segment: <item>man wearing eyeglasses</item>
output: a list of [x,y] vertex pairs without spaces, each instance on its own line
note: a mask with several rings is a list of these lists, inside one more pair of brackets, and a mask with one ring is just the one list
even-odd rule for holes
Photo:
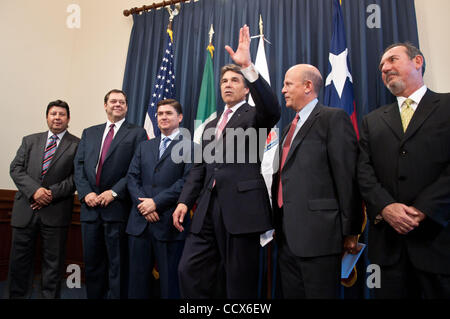
[[115,89],[107,93],[104,99],[104,108],[107,115],[107,122],[102,124],[90,127],[84,130],[74,162],[75,170],[75,182],[81,204],[81,212],[83,251],[85,267],[86,290],[88,299],[113,299],[126,298],[127,293],[125,276],[126,272],[126,238],[125,229],[131,205],[131,201],[127,189],[126,174],[134,152],[139,143],[147,139],[145,129],[127,122],[125,118],[127,111],[127,97],[123,91]]

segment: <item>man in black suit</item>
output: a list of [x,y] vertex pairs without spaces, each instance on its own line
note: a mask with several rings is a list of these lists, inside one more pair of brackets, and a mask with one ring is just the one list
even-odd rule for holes
[[318,69],[311,65],[301,64],[291,67],[286,73],[282,91],[286,101],[286,107],[293,109],[297,113],[291,124],[284,129],[281,135],[278,163],[279,171],[273,175],[272,192],[276,237],[279,248],[279,262],[282,290],[284,298],[336,298],[340,281],[342,252],[346,251],[353,253],[357,251],[357,234],[361,231],[362,212],[356,180],[357,138],[348,115],[343,109],[326,107],[318,102],[317,97],[323,84],[323,79]]
[[41,240],[42,252],[42,267],[41,298],[59,298],[64,269],[67,234],[71,219],[75,187],[73,180],[73,160],[80,140],[66,131],[70,120],[70,111],[67,103],[58,99],[48,104],[46,114],[49,131],[30,135],[23,138],[22,143],[10,167],[10,174],[18,189],[16,194],[12,213],[11,224],[13,228],[8,283],[8,292],[9,298],[25,298],[30,297],[34,271],[35,246],[39,235]]
[[[224,113],[206,126],[202,138],[203,162],[195,164],[188,177],[178,200],[179,204],[173,214],[174,224],[180,231],[184,230],[182,223],[189,208],[197,201],[198,205],[195,211],[179,267],[179,275],[181,295],[185,298],[216,298],[214,283],[225,274],[225,292],[219,297],[238,298],[254,298],[258,297],[259,245],[260,234],[271,228],[269,196],[260,169],[261,160],[258,156],[258,145],[262,149],[268,133],[281,116],[277,100],[268,84],[257,73],[251,63],[249,47],[250,43],[249,29],[246,25],[240,30],[239,47],[235,53],[228,45],[226,48],[234,62],[239,65],[226,65],[222,70],[220,83],[222,98],[226,104]],[[249,89],[257,107],[252,107],[245,102]],[[235,136],[247,129],[251,136]],[[243,72],[249,81],[244,80]]]
[[125,228],[131,207],[131,201],[128,194],[126,176],[129,165],[135,150],[140,142],[146,140],[147,136],[144,129],[127,122],[125,118],[127,111],[127,99],[125,93],[120,90],[112,90],[104,97],[104,106],[107,116],[107,123],[90,127],[84,130],[74,162],[75,168],[75,182],[81,203],[81,211],[83,254],[85,264],[86,286],[87,298],[92,299],[109,298],[114,299],[127,297],[126,286],[126,271],[127,257]]
[[450,94],[438,94],[431,91],[424,85],[423,76],[425,65],[423,54],[415,47],[408,43],[397,43],[388,47],[383,54],[380,65],[383,81],[386,86],[397,99],[395,103],[381,107],[372,112],[365,117],[362,124],[358,168],[358,178],[361,192],[366,203],[368,216],[370,221],[368,250],[370,262],[381,266],[381,287],[375,290],[375,297],[380,298],[450,298],[450,98]]
[[[130,274],[128,296],[132,298],[149,299],[152,294],[152,271],[156,261],[159,273],[161,297],[173,299],[180,298],[177,268],[184,245],[186,233],[177,231],[172,222],[172,215],[186,178],[192,165],[191,156],[193,149],[193,143],[187,139],[183,139],[179,126],[183,118],[181,105],[178,101],[171,99],[159,101],[157,105],[157,122],[162,134],[154,139],[140,143],[131,162],[128,172],[128,187],[133,203],[126,230],[129,235],[129,251],[130,257],[129,270]],[[190,219],[186,218],[183,226],[188,228]],[[182,152],[176,152],[180,148]]]

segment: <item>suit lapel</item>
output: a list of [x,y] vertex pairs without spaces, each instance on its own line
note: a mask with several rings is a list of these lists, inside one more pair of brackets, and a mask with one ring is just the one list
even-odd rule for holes
[[42,172],[42,168],[45,151],[46,146],[48,138],[48,132],[44,132],[38,137],[37,144],[37,150],[39,150],[41,157],[40,156],[40,161],[30,161],[33,163],[33,167],[35,171],[36,175],[40,177]]
[[222,132],[222,137],[220,138],[224,138],[226,134],[226,129],[229,128],[235,128],[240,127],[239,123],[243,114],[248,111],[249,111],[250,106],[246,103],[245,103],[238,108],[235,113],[227,123]]
[[62,155],[65,151],[70,145],[71,143],[68,141],[69,137],[68,138],[69,133],[67,132],[66,132],[63,137],[58,146],[53,157],[49,166],[48,170],[50,170],[54,164]]
[[430,115],[436,108],[439,102],[439,96],[429,90],[423,97],[416,109],[404,135],[403,142],[410,138],[420,127],[423,123]]
[[96,162],[93,164],[96,165],[99,161],[100,157],[104,131],[106,127],[106,123],[96,127],[96,131],[94,133],[94,139],[93,141],[94,145],[94,149],[96,153]]
[[381,115],[382,118],[385,122],[390,128],[392,130],[399,140],[403,138],[404,134],[399,110],[397,101],[394,103],[387,107]]
[[[319,104],[317,104],[306,121],[301,127],[297,134],[293,140],[284,164],[285,166],[286,164],[292,156],[296,149],[302,142],[308,133],[314,123],[320,114],[320,112],[321,108]],[[288,126],[287,131],[290,130]]]
[[174,139],[173,139],[164,152],[161,157],[160,159],[159,156],[159,152],[160,138],[159,136],[159,141],[157,145],[157,150],[159,161],[158,159],[157,165],[158,165],[162,162],[170,155],[171,151],[175,144],[177,144],[181,139],[180,135],[179,135]]
[[129,131],[129,125],[127,121],[123,122],[123,123],[118,131],[112,141],[109,149],[105,157],[104,162],[108,159],[108,158],[114,151],[123,139],[128,135]]

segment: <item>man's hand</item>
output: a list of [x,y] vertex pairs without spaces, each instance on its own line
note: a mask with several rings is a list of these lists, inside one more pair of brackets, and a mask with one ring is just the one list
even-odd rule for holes
[[249,28],[246,24],[240,29],[239,38],[239,43],[238,48],[235,53],[230,46],[226,45],[225,48],[234,62],[235,63],[243,68],[245,68],[251,65],[250,48],[250,43],[251,39],[250,38]]
[[90,207],[94,207],[98,205],[98,199],[97,201],[98,195],[94,192],[92,192],[88,194],[84,197],[84,202]]
[[42,206],[36,202],[33,203],[29,206],[33,209],[32,210],[36,211],[41,209],[44,207]]
[[173,223],[176,228],[181,232],[184,231],[184,227],[182,225],[185,216],[188,211],[188,207],[183,203],[179,203],[174,212],[173,213]]
[[416,213],[413,215],[409,213],[408,213],[413,219],[419,223],[421,222],[427,217],[426,214],[425,214],[416,208],[412,206],[409,206],[409,208],[413,210]]
[[103,207],[105,207],[109,205],[114,199],[114,198],[112,195],[112,190],[107,190],[97,196],[97,204]]
[[147,221],[151,223],[155,223],[159,221],[160,220],[159,215],[156,211],[154,211],[149,213],[144,215],[144,216]]
[[384,220],[390,224],[398,233],[404,235],[411,231],[419,225],[417,218],[419,215],[419,213],[410,207],[400,203],[393,203],[388,205],[382,210],[381,214]]
[[344,237],[344,252],[347,252],[351,254],[356,254],[362,249],[362,245],[360,248],[358,245],[358,235],[350,235]]
[[52,199],[52,194],[51,190],[49,190],[43,187],[41,187],[33,194],[33,198],[36,203],[43,207],[44,206],[46,206],[51,203]]
[[155,211],[156,209],[156,205],[153,199],[151,198],[138,198],[141,202],[137,207],[140,213],[144,216]]

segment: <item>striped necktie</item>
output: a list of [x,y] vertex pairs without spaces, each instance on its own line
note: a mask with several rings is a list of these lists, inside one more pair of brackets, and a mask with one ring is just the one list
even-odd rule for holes
[[414,113],[414,111],[411,105],[414,101],[413,100],[408,98],[403,103],[401,107],[401,112],[400,112],[402,124],[404,132],[405,132],[411,120]]
[[41,177],[45,176],[48,170],[51,163],[53,157],[57,148],[57,141],[58,137],[55,135],[53,135],[48,139],[47,144],[44,152],[44,156],[42,166],[42,170]]
[[170,138],[168,137],[164,137],[161,142],[159,150],[159,158],[161,158],[167,148],[169,141],[170,143]]

